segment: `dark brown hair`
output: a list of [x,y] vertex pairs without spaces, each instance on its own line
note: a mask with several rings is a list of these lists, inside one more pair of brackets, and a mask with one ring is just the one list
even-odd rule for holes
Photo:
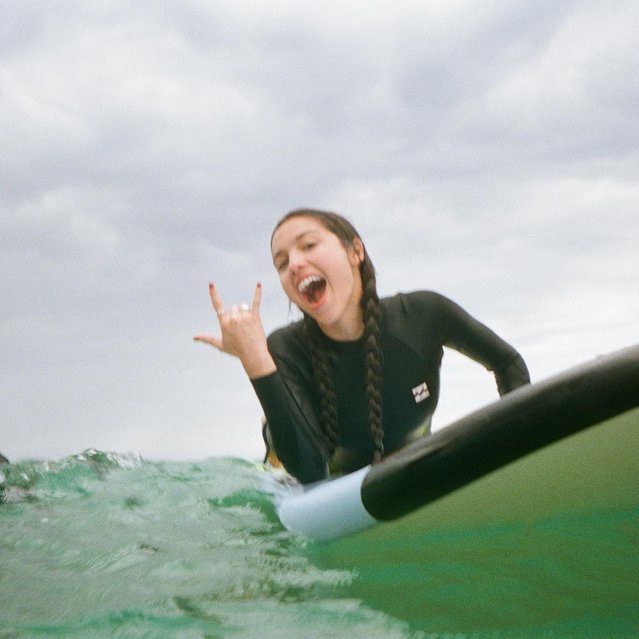
[[[373,462],[379,461],[384,453],[383,436],[381,388],[382,384],[382,358],[380,332],[380,304],[376,286],[375,269],[364,246],[364,257],[359,266],[362,283],[362,296],[360,304],[363,311],[365,355],[365,389],[368,407],[368,420],[374,448]],[[314,375],[319,390],[320,408],[320,424],[326,440],[326,444],[329,460],[339,445],[339,433],[337,407],[337,399],[332,371],[332,363],[328,353],[322,342],[322,334],[317,322],[304,313],[304,325],[309,345]],[[288,213],[277,224],[272,234],[286,221],[295,217],[309,217],[316,220],[337,237],[346,249],[352,248],[355,239],[362,240],[353,225],[344,217],[335,213],[312,209],[298,209]]]

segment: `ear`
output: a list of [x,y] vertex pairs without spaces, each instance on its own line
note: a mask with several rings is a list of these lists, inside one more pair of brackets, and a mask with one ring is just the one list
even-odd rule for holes
[[362,241],[359,237],[355,237],[352,243],[351,256],[353,260],[353,265],[356,266],[360,264],[364,261],[366,257],[366,253],[364,245]]

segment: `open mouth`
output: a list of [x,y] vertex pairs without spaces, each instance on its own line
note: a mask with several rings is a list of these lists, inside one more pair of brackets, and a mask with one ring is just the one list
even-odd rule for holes
[[315,275],[310,275],[302,280],[298,286],[298,290],[310,306],[316,306],[320,304],[323,299],[327,284],[325,279]]

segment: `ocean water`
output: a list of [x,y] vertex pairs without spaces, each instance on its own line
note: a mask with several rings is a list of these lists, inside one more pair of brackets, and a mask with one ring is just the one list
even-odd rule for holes
[[592,516],[557,518],[526,527],[519,524],[393,539],[390,523],[383,541],[363,535],[321,545],[293,535],[280,526],[275,507],[280,484],[277,477],[258,464],[236,459],[218,458],[197,462],[149,462],[136,456],[89,451],[57,461],[22,462],[0,467],[0,639],[53,638],[271,638],[498,639],[639,637],[639,511],[611,511]]

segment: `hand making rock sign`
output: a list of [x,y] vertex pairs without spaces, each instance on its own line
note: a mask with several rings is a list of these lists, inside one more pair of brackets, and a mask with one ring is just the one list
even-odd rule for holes
[[267,347],[266,337],[262,325],[260,315],[260,308],[262,289],[260,282],[256,286],[251,306],[246,304],[234,305],[229,309],[225,308],[215,285],[211,283],[209,289],[211,301],[218,318],[221,332],[220,337],[202,333],[195,335],[193,340],[211,345],[220,351],[239,358],[250,379],[263,376],[275,371],[276,367]]

